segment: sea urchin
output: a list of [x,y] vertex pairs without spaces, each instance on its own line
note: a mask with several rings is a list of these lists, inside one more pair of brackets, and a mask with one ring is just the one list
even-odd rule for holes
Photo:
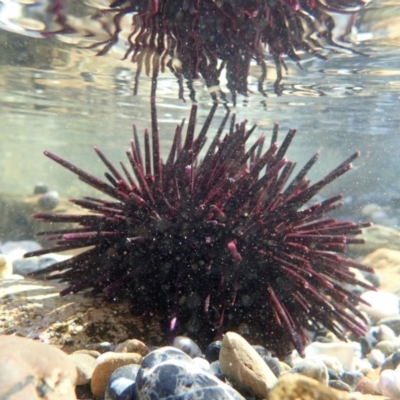
[[319,190],[349,170],[358,153],[352,155],[321,180],[313,184],[305,176],[319,157],[315,154],[289,183],[289,178],[296,164],[284,158],[296,130],[290,130],[281,145],[277,145],[278,125],[274,127],[270,146],[263,152],[264,134],[246,151],[245,145],[256,126],[246,129],[246,121],[238,124],[232,115],[228,134],[222,134],[229,117],[228,111],[203,158],[198,157],[206,142],[206,135],[217,107],[215,103],[199,133],[195,134],[197,105],[193,104],[185,139],[182,134],[184,123],[176,127],[173,143],[166,162],[161,159],[155,100],[151,98],[151,134],[146,130],[144,134],[144,155],[141,151],[136,128],[128,155],[129,165],[121,164],[122,172],[118,171],[96,146],[95,151],[109,170],[105,174],[107,181],[101,180],[46,150],[45,155],[76,174],[80,180],[112,198],[107,200],[88,197],[70,200],[87,211],[82,215],[37,214],[33,217],[49,222],[69,222],[80,224],[76,229],[52,230],[40,233],[57,243],[52,247],[28,253],[27,257],[90,246],[80,254],[39,272],[59,271],[51,276],[70,283],[61,295],[92,288],[93,293],[102,293],[108,299],[130,297],[138,313],[157,313],[163,316],[167,327],[175,333],[185,333],[203,342],[212,339],[227,330],[248,328],[253,336],[269,344],[280,355],[292,344],[301,352],[307,339],[303,330],[324,326],[342,338],[346,329],[358,335],[364,334],[363,317],[355,306],[363,300],[346,288],[344,284],[369,286],[357,280],[351,268],[372,271],[367,267],[344,257],[346,244],[363,242],[356,236],[366,224],[339,221],[324,215],[342,205],[340,194],[313,205],[307,204]]

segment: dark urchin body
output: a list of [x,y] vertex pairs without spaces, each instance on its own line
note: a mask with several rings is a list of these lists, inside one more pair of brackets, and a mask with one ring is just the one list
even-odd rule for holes
[[264,341],[280,355],[292,344],[301,352],[306,340],[303,329],[325,326],[341,337],[346,329],[360,335],[364,333],[363,318],[355,306],[362,299],[344,288],[344,283],[366,285],[357,281],[349,267],[370,271],[367,267],[344,257],[346,244],[362,242],[354,237],[364,225],[338,221],[324,215],[341,205],[339,195],[310,206],[306,205],[320,189],[349,170],[357,152],[321,180],[313,184],[305,176],[318,158],[317,153],[289,183],[289,178],[295,165],[283,157],[296,131],[290,130],[280,147],[276,143],[278,130],[275,126],[269,148],[263,151],[264,134],[246,151],[245,145],[255,126],[247,130],[244,122],[236,125],[233,115],[228,134],[222,135],[228,117],[227,113],[202,160],[198,156],[206,141],[206,134],[218,104],[215,104],[199,133],[195,136],[196,104],[192,108],[185,139],[182,138],[183,123],[177,127],[171,150],[165,163],[160,156],[158,129],[155,103],[152,99],[152,133],[145,132],[145,151],[142,155],[136,131],[128,153],[129,167],[121,163],[122,172],[118,171],[96,147],[95,150],[107,167],[106,183],[53,154],[45,152],[47,156],[79,176],[80,180],[110,196],[113,200],[102,200],[90,197],[71,201],[91,212],[83,215],[38,214],[34,217],[50,222],[74,222],[80,225],[77,229],[41,232],[57,243],[52,247],[30,253],[26,257],[52,252],[94,246],[80,254],[40,272],[60,271],[53,278],[60,278],[70,284],[61,294],[90,289],[110,299],[130,297],[138,314],[160,313],[173,332],[186,333],[202,342],[210,340],[227,330],[248,328],[252,336]]

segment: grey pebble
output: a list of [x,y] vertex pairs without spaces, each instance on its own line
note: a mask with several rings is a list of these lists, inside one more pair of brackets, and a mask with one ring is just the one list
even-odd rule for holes
[[352,392],[352,388],[347,384],[346,383],[339,380],[330,380],[328,383],[328,385],[332,388],[339,390],[348,392]]
[[44,210],[47,211],[53,210],[55,208],[59,205],[60,200],[58,192],[54,191],[50,191],[45,193],[39,198],[38,203],[39,207]]
[[85,347],[85,349],[89,350],[93,350],[97,351],[102,354],[106,352],[108,352],[112,350],[112,346],[111,343],[107,342],[102,342],[100,343],[95,343],[87,344]]
[[202,354],[201,350],[197,344],[191,339],[187,337],[183,336],[178,336],[174,338],[173,343],[173,347],[177,347],[176,348],[181,350],[192,358],[201,356]]
[[190,400],[194,399],[215,400],[225,399],[226,400],[245,400],[239,393],[210,373],[206,372],[200,368],[193,362],[191,358],[181,351],[172,347],[165,347],[156,350],[145,357],[142,361],[142,366],[139,371],[136,380],[136,389],[139,400],[151,400],[155,399],[162,400],[172,399],[177,400]]
[[328,383],[328,370],[326,366],[323,362],[318,360],[306,359],[294,365],[290,372],[295,373],[299,373],[317,380],[323,383]]
[[138,398],[136,391],[136,382],[135,382],[140,366],[136,364],[132,364],[130,365],[122,366],[114,371],[110,377],[106,388],[104,400],[137,400]]

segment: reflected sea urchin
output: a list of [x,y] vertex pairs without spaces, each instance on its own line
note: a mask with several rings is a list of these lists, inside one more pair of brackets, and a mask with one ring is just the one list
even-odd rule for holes
[[90,212],[81,215],[37,214],[33,217],[49,222],[72,222],[80,225],[76,229],[54,230],[39,233],[56,242],[55,246],[25,254],[29,257],[47,253],[93,246],[82,253],[39,272],[44,273],[59,271],[50,278],[58,278],[69,283],[62,295],[91,288],[94,293],[102,293],[108,300],[130,297],[138,314],[155,312],[163,316],[166,325],[175,333],[185,333],[204,343],[229,330],[248,328],[252,337],[265,342],[280,356],[292,345],[302,353],[306,338],[304,330],[324,326],[342,338],[346,329],[360,336],[365,332],[362,315],[355,306],[363,301],[343,284],[370,286],[357,280],[350,267],[372,272],[370,268],[344,257],[346,244],[363,242],[356,235],[367,225],[339,221],[324,215],[341,205],[341,194],[312,205],[307,204],[319,190],[349,170],[358,153],[354,154],[318,182],[311,184],[306,175],[319,157],[315,154],[289,183],[289,178],[296,164],[284,158],[296,130],[290,130],[281,145],[277,145],[278,126],[274,127],[270,146],[263,151],[264,134],[246,151],[245,145],[256,126],[246,129],[246,122],[237,124],[233,115],[226,135],[222,134],[229,119],[228,111],[203,158],[198,157],[206,142],[206,135],[217,107],[215,103],[199,133],[195,134],[197,105],[192,106],[186,134],[183,139],[183,122],[176,129],[173,143],[166,162],[161,159],[155,101],[151,101],[151,134],[145,130],[143,155],[136,130],[127,155],[129,162],[128,166],[121,163],[122,173],[115,168],[98,148],[94,149],[108,169],[105,182],[52,153],[45,152],[46,156],[73,172],[84,182],[113,199],[105,200],[89,197],[70,201]]

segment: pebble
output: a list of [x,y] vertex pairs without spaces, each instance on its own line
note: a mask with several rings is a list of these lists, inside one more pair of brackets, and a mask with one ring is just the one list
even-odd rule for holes
[[382,340],[375,345],[374,349],[378,350],[383,353],[385,357],[387,357],[394,353],[398,350],[398,347],[396,343],[390,340]]
[[142,341],[135,339],[129,339],[124,342],[119,344],[115,347],[114,352],[119,352],[123,353],[130,352],[137,353],[143,356],[146,356],[149,352],[150,354],[150,350]]
[[96,358],[86,354],[75,353],[68,356],[69,360],[74,364],[77,370],[78,375],[76,385],[84,385],[90,383],[94,370],[96,366]]
[[144,358],[136,379],[136,388],[139,400],[151,400],[156,399],[160,400],[175,399],[187,400],[194,399],[209,399],[246,400],[238,392],[220,380],[210,373],[206,372],[193,363],[192,359],[183,352],[177,349],[170,347],[165,347],[157,350],[150,353]]
[[200,357],[196,357],[192,359],[193,363],[197,365],[198,367],[207,372],[211,372],[210,367],[210,363],[204,358]]
[[93,350],[97,351],[102,354],[111,351],[112,347],[111,343],[107,342],[102,342],[100,343],[91,343],[86,345],[85,348],[85,349],[89,350]]
[[191,339],[187,337],[183,336],[178,336],[174,338],[173,343],[173,347],[175,347],[181,350],[188,355],[193,358],[196,357],[201,356],[202,352],[198,345]]
[[338,380],[329,380],[328,385],[328,386],[337,390],[343,391],[351,393],[352,391],[352,389],[349,385],[342,381]]
[[223,338],[219,358],[221,371],[233,384],[233,385],[244,389],[256,397],[264,398],[268,396],[268,391],[278,382],[276,377],[268,366],[254,348],[242,337],[236,333],[232,332],[227,332]]
[[379,394],[380,392],[377,387],[377,385],[374,381],[367,377],[363,376],[358,382],[356,386],[356,391],[366,395],[370,395]]
[[219,354],[221,347],[222,342],[220,341],[214,341],[206,347],[205,354],[205,358],[211,363],[218,360],[219,358]]
[[305,349],[305,353],[307,358],[312,358],[316,356],[322,355],[326,355],[336,357],[343,366],[345,368],[349,371],[355,371],[355,366],[356,360],[361,354],[361,347],[359,343],[353,342],[337,342],[327,343],[313,342],[308,345]]
[[91,388],[93,395],[100,398],[104,397],[105,392],[108,380],[113,372],[118,368],[125,365],[134,364],[140,364],[142,360],[142,355],[135,353],[121,353],[107,352],[98,357],[96,361],[96,366],[93,372],[91,383]]
[[378,385],[381,392],[384,396],[388,396],[392,400],[400,400],[400,386],[399,388],[400,380],[400,370],[396,369],[396,370],[385,369],[387,370],[382,371],[379,377]]
[[387,326],[392,329],[395,333],[396,337],[400,335],[400,315],[396,315],[394,316],[388,317],[381,319],[377,322],[377,325],[383,325]]
[[341,377],[343,382],[347,383],[350,386],[354,389],[355,389],[357,385],[364,376],[361,372],[357,371],[351,372],[345,371],[342,375]]
[[394,294],[388,292],[380,291],[365,291],[361,296],[362,299],[369,303],[369,307],[365,304],[361,303],[359,304],[359,308],[367,313],[372,319],[378,320],[384,318],[396,316],[400,313],[399,304],[399,298]]
[[385,356],[380,350],[376,349],[372,349],[370,353],[367,356],[368,361],[370,362],[373,367],[379,367],[383,364],[385,360]]
[[219,361],[215,361],[210,364],[210,372],[219,379],[224,382],[225,382],[225,377],[222,373],[220,368],[220,364]]
[[80,350],[75,351],[71,354],[86,354],[92,356],[93,358],[97,358],[99,357],[101,353],[95,350],[92,350],[82,349]]
[[9,258],[3,254],[0,254],[0,279],[6,279],[10,278],[13,273],[13,264]]
[[118,368],[113,372],[108,381],[105,393],[104,400],[135,400],[138,398],[136,394],[136,378],[141,365],[132,364],[130,365],[126,365]]
[[34,188],[34,194],[43,194],[47,192],[48,192],[48,187],[44,184],[40,182],[36,184]]
[[295,374],[287,374],[283,375],[279,378],[277,383],[269,393],[268,400],[295,400],[299,399],[304,400],[339,400],[339,398],[334,391],[327,386],[313,379],[303,375],[293,373]]
[[25,399],[34,400],[39,399],[38,393],[47,393],[51,392],[51,400],[75,400],[75,385],[77,377],[77,372],[75,366],[64,352],[52,346],[33,340],[16,336],[0,335],[0,399]]
[[328,370],[325,364],[321,361],[317,359],[307,359],[296,363],[290,372],[293,373],[298,373],[309,377],[326,384],[328,383]]
[[274,374],[277,378],[278,377],[281,375],[282,371],[282,369],[280,361],[276,358],[273,358],[275,357],[264,355],[266,356],[262,356],[262,358]]
[[21,241],[7,241],[3,243],[0,247],[0,253],[6,255],[13,264],[16,259],[22,259],[24,254],[31,251],[39,250],[43,247],[40,244],[34,241],[26,240]]
[[381,367],[381,371],[385,370],[386,369],[396,369],[397,367],[400,363],[400,351],[397,351],[388,357],[386,359],[382,365]]
[[42,210],[46,211],[50,211],[57,207],[60,203],[60,199],[59,195],[57,191],[48,191],[41,196],[38,201],[38,205]]

